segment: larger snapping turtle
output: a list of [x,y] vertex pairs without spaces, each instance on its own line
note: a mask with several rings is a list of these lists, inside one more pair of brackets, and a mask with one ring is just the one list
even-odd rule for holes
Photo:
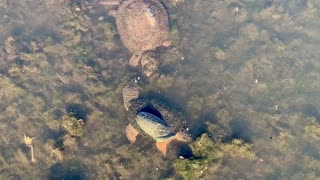
[[133,54],[130,59],[129,64],[133,66],[138,66],[140,59],[144,51],[152,50],[163,45],[168,47],[171,43],[168,41],[169,33],[169,27],[168,16],[167,12],[162,3],[158,0],[121,0],[117,1],[111,0],[101,1],[100,4],[107,5],[118,5],[118,11],[112,11],[108,14],[115,16],[117,29],[120,36],[121,40],[125,47],[129,49]]
[[140,134],[150,138],[156,141],[156,145],[158,150],[165,156],[166,154],[168,144],[174,140],[185,142],[191,142],[192,139],[183,126],[184,125],[183,116],[178,111],[174,110],[164,102],[154,99],[150,99],[138,98],[139,93],[137,87],[125,87],[123,90],[123,94],[124,104],[127,111],[128,109],[128,116],[129,124],[126,129],[126,133],[128,140],[133,144],[136,140],[136,136]]

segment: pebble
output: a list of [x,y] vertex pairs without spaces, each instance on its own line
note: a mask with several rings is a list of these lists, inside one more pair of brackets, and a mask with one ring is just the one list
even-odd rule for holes
[[103,21],[104,19],[103,15],[102,17],[101,15],[98,19],[99,21]]

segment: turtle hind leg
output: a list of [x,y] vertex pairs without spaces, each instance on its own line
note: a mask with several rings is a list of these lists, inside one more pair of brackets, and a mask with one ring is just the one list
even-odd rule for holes
[[134,143],[136,140],[137,135],[139,134],[137,130],[130,124],[128,124],[126,128],[126,133],[127,139],[131,142],[129,143]]
[[156,146],[158,150],[162,153],[163,156],[166,157],[167,147],[170,141],[163,141],[161,142],[156,142]]

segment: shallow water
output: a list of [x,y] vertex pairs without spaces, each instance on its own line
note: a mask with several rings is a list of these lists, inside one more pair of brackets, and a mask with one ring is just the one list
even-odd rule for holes
[[[148,79],[140,71],[126,66],[131,54],[122,46],[112,17],[108,16],[104,8],[88,1],[47,0],[42,2],[31,0],[18,0],[14,1],[0,0],[0,73],[1,78],[0,85],[0,173],[1,179],[92,179],[213,179],[317,179],[320,174],[320,80],[319,44],[320,40],[319,1],[306,0],[218,1],[164,0],[170,19],[172,47],[159,49],[160,76]],[[130,144],[125,136],[126,112],[122,104],[122,89],[130,79],[139,77],[145,95],[160,98],[168,101],[186,115],[189,129],[195,141],[189,145],[181,143],[170,143],[167,158],[162,157],[151,140],[140,136],[135,144]],[[84,128],[74,133],[80,137],[71,136],[65,127],[65,121],[84,120]],[[31,162],[31,148],[24,143],[24,135],[32,138],[35,162]],[[207,137],[203,134],[209,135],[205,145],[202,140]]]

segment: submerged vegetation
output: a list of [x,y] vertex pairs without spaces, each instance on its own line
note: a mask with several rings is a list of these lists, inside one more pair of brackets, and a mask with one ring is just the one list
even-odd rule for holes
[[174,166],[178,174],[179,174],[185,179],[208,178],[216,176],[218,172],[223,170],[223,164],[227,161],[237,160],[241,159],[241,161],[247,161],[249,162],[258,159],[253,151],[252,145],[246,144],[240,139],[233,139],[232,142],[224,143],[218,140],[213,141],[207,134],[202,134],[201,137],[189,145],[191,148],[193,155],[191,159],[186,159],[182,157],[175,162]]
[[82,119],[78,119],[74,117],[69,115],[66,115],[62,117],[62,125],[68,132],[69,133],[73,136],[83,136],[84,132],[84,121]]
[[[226,0],[217,2],[213,0],[194,1],[180,0],[164,0],[170,17],[172,47],[158,49],[160,62],[154,62],[157,71],[148,78],[141,72],[127,66],[131,54],[121,45],[114,21],[96,1],[80,1],[48,0],[37,2],[33,0],[21,1],[0,0],[0,98],[0,178],[5,179],[29,179],[33,177],[57,179],[77,178],[82,179],[160,179],[184,178],[217,179],[316,179],[320,173],[320,77],[319,46],[320,39],[319,26],[320,4],[315,1],[250,0],[240,1]],[[177,143],[170,144],[167,158],[163,158],[157,151],[152,142],[139,137],[136,144],[130,144],[125,138],[126,116],[121,100],[122,88],[133,78],[143,84],[145,92],[153,92],[157,96],[164,96],[182,107],[186,113],[188,128],[196,139],[185,147]],[[186,147],[190,152],[183,152]]]

